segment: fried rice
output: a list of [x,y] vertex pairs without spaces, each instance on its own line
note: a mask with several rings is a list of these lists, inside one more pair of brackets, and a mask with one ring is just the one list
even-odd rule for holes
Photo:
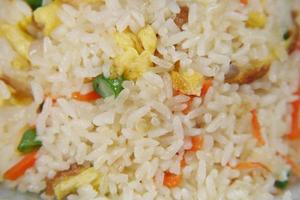
[[286,186],[300,175],[299,156],[300,121],[300,0],[130,0],[62,0],[46,1],[0,0],[0,180],[6,187],[25,192],[38,193],[42,199],[95,200],[115,199],[132,200],[165,200],[169,199],[200,200],[248,200],[294,199]]

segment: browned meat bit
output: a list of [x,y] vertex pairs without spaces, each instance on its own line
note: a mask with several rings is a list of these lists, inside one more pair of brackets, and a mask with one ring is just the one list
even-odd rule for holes
[[85,169],[86,169],[89,167],[89,163],[84,163],[83,165],[73,164],[72,164],[68,170],[61,171],[56,173],[56,174],[53,178],[49,179],[47,177],[46,182],[46,188],[45,193],[48,195],[53,195],[54,193],[54,187],[55,185],[69,177],[78,175],[79,174]]
[[288,52],[289,54],[293,53],[296,49],[300,49],[300,43],[299,45],[300,37],[300,24],[298,24],[296,20],[300,13],[296,11],[293,11],[291,15],[292,15],[293,22],[294,26],[292,30],[290,32],[290,36],[288,42]]
[[20,78],[21,79],[12,78],[6,75],[2,74],[0,74],[0,80],[2,81],[10,88],[11,96],[10,100],[4,102],[6,106],[7,105],[13,104],[22,105],[27,105],[31,103],[32,103],[33,99],[31,92],[28,86],[28,83]]
[[188,22],[189,8],[187,6],[184,6],[180,7],[180,13],[177,14],[174,20],[175,24],[181,29],[182,29],[182,26]]
[[163,55],[156,49],[154,53],[155,56],[162,59],[163,57]]
[[244,84],[248,84],[253,82],[261,78],[267,74],[269,70],[270,66],[270,64],[265,64],[261,66],[257,67],[258,66],[250,67],[252,68],[241,69],[235,65],[232,64],[230,69],[228,73],[225,76],[225,82],[230,83]]
[[225,73],[225,81],[228,82],[229,82],[239,75],[240,71],[238,67],[235,65],[234,64],[230,64],[230,67],[228,72],[227,73],[226,75]]

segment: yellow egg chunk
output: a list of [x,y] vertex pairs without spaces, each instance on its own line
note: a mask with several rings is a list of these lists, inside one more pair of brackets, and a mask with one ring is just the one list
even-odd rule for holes
[[77,189],[82,186],[89,184],[96,185],[94,184],[99,184],[100,174],[92,167],[85,170],[79,174],[75,176],[67,178],[56,185],[55,184],[54,191],[55,195],[58,200],[62,200],[66,196],[69,194],[76,192]]
[[287,48],[286,47],[286,43],[283,41],[276,43],[276,46],[272,47],[271,50],[271,55],[269,61],[268,59],[268,63],[272,64],[271,63],[272,61],[277,59],[281,61],[285,60],[288,56]]
[[11,65],[16,69],[25,69],[29,67],[30,65],[29,61],[23,57],[19,55],[18,55],[14,58],[15,59],[11,61]]
[[133,48],[128,48],[124,53],[118,56],[114,59],[114,66],[112,70],[112,75],[113,77],[117,76],[121,76],[124,72],[126,67],[127,69],[139,56],[138,52]]
[[35,10],[33,14],[35,22],[40,26],[43,27],[43,33],[47,36],[56,28],[61,24],[61,22],[57,14],[61,6],[61,4],[59,1],[55,1],[45,6],[39,8]]
[[150,58],[151,53],[147,51],[143,51],[134,61],[127,66],[125,68],[124,77],[127,79],[131,80],[135,80],[142,76],[144,72],[146,72],[149,68],[153,66],[153,64]]
[[151,52],[149,53],[154,53],[156,49],[157,45],[157,38],[155,33],[153,29],[150,25],[147,26],[141,29],[138,33],[138,37],[141,42],[144,49],[145,50]]
[[177,90],[186,95],[192,95],[199,96],[201,95],[201,91],[202,85],[204,79],[203,75],[197,72],[193,71],[186,71],[182,72],[172,71],[171,75],[173,87],[173,89]]
[[11,86],[10,85],[6,85],[6,86],[9,91],[10,95],[9,97],[4,99],[4,98],[0,96],[0,106],[7,105],[19,106],[31,104],[33,100],[30,94],[23,91],[19,91],[15,89]]
[[146,26],[139,31],[137,35],[127,30],[121,33],[116,33],[114,36],[116,43],[123,51],[121,54],[114,58],[114,65],[111,70],[111,74],[113,77],[118,75],[119,76],[123,74],[125,78],[131,80],[135,80],[139,78],[145,72],[151,67],[154,66],[150,58],[154,54],[157,44],[157,40],[156,35],[154,31],[151,26]]
[[265,24],[266,26],[267,19],[266,15],[262,12],[252,11],[253,12],[249,12],[248,16],[248,20],[246,21],[246,25],[251,28],[264,28]]
[[[5,90],[6,92],[8,88],[9,94],[5,97],[4,98],[0,92],[0,107],[4,105],[5,101],[7,101],[7,99],[9,99],[11,95],[10,89],[4,82],[4,87],[6,87]],[[0,80],[0,85],[1,83],[1,81],[3,85],[3,82]]]
[[28,96],[24,96],[15,94],[14,97],[6,101],[5,104],[17,106],[27,105],[31,104],[33,100],[32,97]]
[[18,22],[20,23],[18,23],[20,27],[24,30],[26,30],[27,26],[32,23],[32,16],[30,15],[28,16],[24,16],[21,21]]
[[127,31],[120,33],[116,33],[114,36],[114,38],[118,46],[122,48],[124,50],[128,50],[126,49],[132,48],[136,49],[138,53],[141,53],[143,49],[137,37],[137,36],[132,33],[128,31]]
[[30,35],[25,32],[17,25],[13,25],[4,23],[5,24],[0,24],[0,35],[3,35],[8,41],[11,45],[20,55],[28,60],[29,60],[29,48],[33,39]]

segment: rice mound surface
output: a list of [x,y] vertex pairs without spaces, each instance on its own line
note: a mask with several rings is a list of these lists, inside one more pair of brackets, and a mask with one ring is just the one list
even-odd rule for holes
[[[66,197],[70,200],[141,199],[146,200],[157,199],[212,200],[216,199],[233,200],[243,199],[268,200],[278,197],[287,200],[292,199],[290,191],[281,192],[274,187],[274,181],[283,179],[291,168],[277,153],[290,154],[294,151],[283,137],[290,131],[291,117],[291,103],[300,97],[295,95],[300,81],[300,52],[289,53],[282,35],[294,24],[290,14],[292,9],[297,10],[300,6],[299,0],[290,1],[274,0],[250,0],[246,6],[238,0],[201,0],[197,1],[149,0],[57,1],[56,17],[37,20],[29,6],[23,1],[0,0],[0,179],[6,187],[37,193],[45,200],[54,196],[45,192],[47,181],[53,179],[57,173],[69,169],[72,164],[83,165],[89,163],[100,175],[99,184],[85,183]],[[2,175],[24,156],[16,151],[25,127],[35,125],[38,139],[42,142],[34,167],[27,170],[23,176],[14,181],[5,180]],[[120,94],[116,97],[100,98],[92,102],[77,101],[71,94],[79,91],[82,95],[94,89],[91,82],[99,73],[109,76],[120,72],[129,74]],[[22,56],[18,45],[5,36],[8,30],[19,30],[19,26],[31,37],[27,56]],[[266,70],[252,81],[228,77],[234,65],[240,72],[252,77],[252,67],[268,66]],[[190,94],[175,91],[172,72],[177,72],[190,87],[196,82],[201,84],[190,90]],[[6,79],[11,79],[20,89],[28,92],[32,99],[27,103],[19,102],[12,92]],[[253,109],[257,113],[263,145],[253,135]],[[174,187],[167,187],[164,180],[167,173],[180,176],[182,182]],[[241,170],[236,167],[240,163],[259,163],[263,168]],[[200,94],[201,88],[208,79],[212,84],[205,95]],[[193,140],[196,136],[201,138],[201,146],[193,152]],[[128,33],[120,36],[120,43],[116,42],[116,33]]]

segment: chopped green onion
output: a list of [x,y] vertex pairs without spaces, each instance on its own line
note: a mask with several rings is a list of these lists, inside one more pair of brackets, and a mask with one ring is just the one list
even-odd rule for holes
[[122,84],[124,80],[124,78],[123,77],[119,77],[114,79],[104,77],[104,75],[100,75],[96,77],[93,82],[93,87],[96,92],[104,98],[115,95],[115,97],[119,95],[119,94],[123,89]]
[[37,135],[36,134],[36,130],[34,129],[30,129],[26,131],[25,132],[22,137],[21,141],[17,147],[20,152],[25,153],[29,153],[41,147],[42,146],[42,142],[36,139]]
[[285,40],[288,40],[290,36],[290,31],[286,31],[283,36],[284,41]]
[[37,9],[37,8],[42,6],[43,2],[43,0],[26,0],[26,1],[30,6],[33,10]]
[[274,184],[274,186],[278,188],[279,189],[283,190],[287,188],[289,181],[290,180],[288,180],[291,174],[291,173],[290,169],[287,173],[287,179],[282,181],[280,180],[276,180]]
[[286,189],[286,188],[288,185],[288,180],[284,181],[282,181],[276,180],[274,184],[276,188],[277,186],[278,189],[282,189],[282,190]]

